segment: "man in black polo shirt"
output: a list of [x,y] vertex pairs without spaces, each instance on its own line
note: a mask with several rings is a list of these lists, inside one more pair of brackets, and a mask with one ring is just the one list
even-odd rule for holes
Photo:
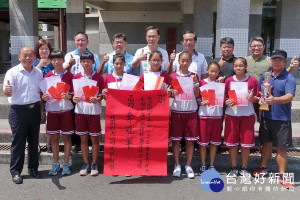
[[234,41],[233,39],[229,37],[225,37],[220,40],[220,47],[222,55],[220,59],[214,59],[214,61],[218,62],[219,66],[220,64],[221,71],[219,75],[219,77],[222,77],[227,78],[231,76],[235,75],[233,68],[233,61],[235,58],[234,54],[233,56],[234,46]]

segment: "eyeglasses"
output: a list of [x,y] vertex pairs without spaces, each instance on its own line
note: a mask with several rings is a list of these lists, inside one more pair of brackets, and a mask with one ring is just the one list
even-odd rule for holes
[[150,39],[155,39],[159,36],[155,35],[147,35],[146,37]]
[[156,64],[157,63],[162,63],[162,60],[151,60],[149,61]]
[[249,47],[253,48],[262,48],[264,46],[262,45],[254,45]]

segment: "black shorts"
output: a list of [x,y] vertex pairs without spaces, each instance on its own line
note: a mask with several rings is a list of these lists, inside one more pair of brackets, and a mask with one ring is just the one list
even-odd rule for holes
[[272,120],[264,118],[263,117],[260,124],[259,133],[259,139],[261,143],[272,142],[278,148],[287,149],[285,148],[291,147],[293,146],[292,141],[292,132],[291,121]]

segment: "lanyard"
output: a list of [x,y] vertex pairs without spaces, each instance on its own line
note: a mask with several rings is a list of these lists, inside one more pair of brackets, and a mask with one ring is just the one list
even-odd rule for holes
[[85,77],[92,80],[92,77],[95,73],[93,70],[90,76],[89,74],[88,78],[83,71],[82,73],[83,77]]
[[115,79],[117,89],[120,89],[121,84],[119,85],[118,86],[118,81],[116,80],[121,79],[122,81],[123,74],[122,76],[118,76],[114,71],[113,75]]
[[59,75],[62,80],[62,78],[65,72],[65,70],[62,71],[61,74],[59,74],[55,73],[55,70],[51,71],[53,72],[54,76],[58,76]]

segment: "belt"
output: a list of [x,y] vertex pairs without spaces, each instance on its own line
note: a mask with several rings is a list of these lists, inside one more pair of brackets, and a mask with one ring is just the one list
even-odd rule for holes
[[26,108],[30,109],[35,108],[36,105],[39,105],[39,102],[36,102],[36,103],[21,105],[16,105],[18,104],[10,105],[14,108]]

